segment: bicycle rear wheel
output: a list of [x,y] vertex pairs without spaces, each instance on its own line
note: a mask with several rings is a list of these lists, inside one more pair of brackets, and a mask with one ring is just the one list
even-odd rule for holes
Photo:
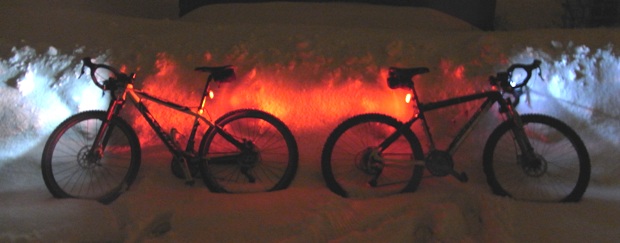
[[483,165],[487,180],[494,193],[501,196],[508,196],[521,200],[549,202],[575,202],[581,199],[588,185],[590,176],[590,159],[586,148],[579,136],[568,126],[562,122],[549,116],[535,114],[522,116],[525,133],[534,150],[535,158],[527,160],[516,143],[512,130],[516,127],[510,120],[499,125],[491,134],[485,146],[483,156]]
[[415,191],[421,180],[424,167],[414,164],[414,160],[423,160],[423,151],[415,134],[408,128],[403,131],[400,137],[381,152],[377,154],[383,161],[377,159],[373,154],[378,152],[376,148],[398,129],[402,127],[402,123],[391,117],[379,114],[363,114],[348,119],[335,128],[328,138],[323,148],[321,163],[324,180],[331,191],[343,197],[364,198],[385,196],[398,193]]
[[103,203],[110,203],[131,185],[136,177],[140,164],[140,145],[137,137],[133,130],[124,120],[117,118],[111,120],[102,146],[93,153],[92,147],[96,136],[102,124],[106,119],[107,113],[103,111],[87,111],[72,116],[65,120],[52,132],[45,145],[42,156],[42,173],[45,184],[54,197],[61,198],[77,198],[97,200]]
[[210,128],[202,139],[199,152],[203,160],[200,164],[200,168],[205,185],[213,192],[244,193],[251,192],[264,192],[285,189],[290,185],[295,176],[298,165],[298,149],[294,136],[288,128],[282,121],[270,114],[259,110],[243,109],[230,112],[217,119],[215,124],[239,141],[244,143],[244,148],[240,149],[227,140],[214,128]]

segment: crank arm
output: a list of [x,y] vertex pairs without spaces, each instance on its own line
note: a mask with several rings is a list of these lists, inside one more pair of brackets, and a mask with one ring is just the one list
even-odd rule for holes
[[181,165],[185,179],[185,184],[189,186],[193,186],[195,183],[195,181],[189,168],[188,161],[184,157],[180,157],[182,158]]
[[450,174],[454,177],[461,182],[466,182],[468,181],[468,177],[466,173],[464,172],[459,173],[455,171],[452,171]]
[[380,187],[393,185],[398,184],[405,183],[408,181],[399,181],[387,183],[379,185],[377,180],[378,178],[379,177],[375,178],[374,178],[368,182],[369,185],[374,188]]

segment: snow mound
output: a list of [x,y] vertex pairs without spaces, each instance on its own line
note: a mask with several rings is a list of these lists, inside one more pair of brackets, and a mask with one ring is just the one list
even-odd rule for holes
[[[620,110],[616,93],[620,90],[620,61],[615,44],[620,43],[620,32],[613,30],[559,30],[504,32],[474,31],[428,10],[347,4],[316,4],[297,7],[285,3],[217,5],[202,8],[181,21],[146,18],[137,15],[165,9],[149,9],[146,0],[131,1],[135,6],[120,7],[130,1],[83,1],[6,0],[0,9],[0,106],[2,110],[0,138],[0,242],[354,242],[373,241],[396,242],[616,242],[620,220],[617,154]],[[417,192],[367,200],[352,200],[339,197],[325,188],[320,169],[321,148],[329,132],[345,117],[364,112],[377,112],[409,118],[414,111],[400,109],[403,95],[385,86],[386,66],[428,66],[432,71],[415,81],[422,101],[431,101],[482,90],[488,87],[487,77],[515,62],[528,63],[535,58],[543,59],[543,80],[533,80],[530,92],[519,108],[524,112],[552,114],[575,128],[586,142],[592,159],[592,181],[582,202],[573,204],[546,204],[517,201],[492,195],[485,181],[480,163],[481,146],[498,119],[493,112],[472,135],[455,156],[457,170],[466,172],[471,180],[467,185],[450,178],[425,178]],[[105,101],[100,92],[86,77],[78,78],[79,62],[83,56],[97,57],[98,61],[139,72],[140,85],[146,90],[157,92],[158,96],[190,101],[204,83],[204,76],[195,74],[192,69],[198,65],[235,64],[238,68],[238,82],[222,85],[213,101],[223,110],[211,111],[215,118],[230,109],[257,107],[276,114],[293,130],[300,148],[299,172],[289,189],[271,193],[243,194],[213,194],[200,183],[189,188],[170,173],[170,154],[162,147],[143,147],[142,167],[133,186],[111,205],[103,205],[87,200],[55,200],[45,188],[40,169],[41,143],[61,119],[83,109],[96,109],[99,104],[90,101]],[[429,115],[435,138],[448,137],[478,105]],[[145,142],[147,127],[129,116],[129,120]],[[133,18],[129,15],[136,6],[143,8]],[[174,119],[163,119],[161,124],[174,123]]]
[[55,47],[49,47],[46,52],[39,53],[33,48],[27,46],[19,49],[12,48],[13,56],[5,60],[0,57],[0,95],[9,102],[0,102],[0,107],[3,111],[0,117],[0,158],[11,158],[21,155],[43,140],[57,125],[70,115],[78,111],[92,109],[102,109],[98,102],[92,102],[91,97],[102,93],[89,83],[79,81],[75,55],[79,55],[82,49],[78,48],[71,54],[61,54]]

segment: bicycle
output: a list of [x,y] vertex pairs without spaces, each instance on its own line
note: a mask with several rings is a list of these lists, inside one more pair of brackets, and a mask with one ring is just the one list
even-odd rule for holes
[[[434,176],[444,177],[450,175],[462,182],[468,181],[467,174],[455,171],[452,157],[461,143],[484,113],[488,112],[496,102],[499,106],[498,111],[505,120],[490,134],[483,150],[483,168],[487,182],[494,194],[528,201],[575,202],[581,199],[588,185],[590,176],[590,159],[585,145],[576,132],[563,122],[547,115],[535,114],[519,115],[515,109],[523,90],[531,78],[533,70],[538,69],[540,75],[540,59],[530,64],[513,64],[506,70],[488,78],[493,90],[427,103],[421,103],[414,87],[413,77],[429,72],[427,67],[404,68],[390,67],[387,80],[390,89],[404,88],[410,90],[413,95],[413,104],[418,110],[408,121],[402,122],[388,115],[373,113],[357,115],[342,122],[329,135],[322,150],[321,165],[323,177],[330,190],[343,197],[376,197],[416,190],[421,182],[425,167]],[[458,132],[446,150],[440,150],[436,147],[424,112],[482,99],[486,99]],[[421,121],[422,130],[429,145],[425,153],[416,134],[410,128],[417,120]],[[519,70],[519,75],[513,75],[514,70]]]
[[[127,190],[136,178],[141,162],[141,146],[135,131],[120,115],[128,100],[139,112],[173,156],[171,163],[171,169],[175,176],[185,179],[185,184],[193,186],[196,177],[201,177],[210,191],[235,193],[246,192],[260,192],[280,190],[288,187],[295,176],[298,164],[298,149],[294,136],[286,125],[276,117],[264,111],[253,109],[242,109],[228,112],[213,122],[203,116],[209,92],[209,85],[214,82],[219,84],[234,81],[236,77],[233,65],[214,67],[196,67],[196,71],[209,73],[199,106],[194,111],[189,107],[158,98],[144,91],[134,88],[135,73],[125,74],[110,66],[103,64],[94,64],[89,57],[83,59],[81,74],[89,67],[91,80],[104,92],[109,91],[111,98],[107,111],[86,111],[75,114],[64,121],[52,132],[45,145],[42,156],[42,173],[45,184],[53,196],[59,198],[80,198],[97,200],[103,203],[110,203]],[[148,109],[143,100],[148,100],[193,117],[193,124],[184,149],[180,144],[176,128],[165,131]],[[198,127],[205,123],[208,128],[201,139],[198,151],[194,148]]]

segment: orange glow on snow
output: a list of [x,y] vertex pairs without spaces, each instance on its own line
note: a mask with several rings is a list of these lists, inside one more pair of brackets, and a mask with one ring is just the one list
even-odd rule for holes
[[[190,67],[181,66],[165,53],[160,53],[156,59],[154,74],[141,73],[143,90],[157,97],[189,107],[205,116],[212,121],[229,111],[248,108],[258,109],[271,113],[283,121],[294,131],[311,131],[315,129],[330,129],[346,118],[358,114],[372,112],[387,114],[402,120],[410,118],[414,111],[410,104],[403,103],[403,98],[409,91],[401,89],[395,90],[389,89],[386,82],[387,68],[380,70],[375,80],[363,80],[359,78],[350,78],[343,81],[341,76],[305,82],[288,78],[278,73],[278,68],[285,70],[287,66],[278,67],[274,70],[265,71],[261,69],[255,68],[237,73],[237,80],[229,83],[212,84],[212,88],[217,90],[218,95],[214,96],[209,92],[210,99],[200,100],[207,74],[194,72]],[[193,121],[192,117],[152,102],[144,101],[147,106],[164,130],[177,129],[181,135],[188,135]],[[143,118],[133,110],[132,120],[141,141],[151,141],[159,143],[151,129]],[[205,101],[204,114],[197,110],[198,106]]]
[[374,112],[389,114],[402,119],[410,118],[412,111],[410,106],[402,102],[402,98],[405,92],[404,90],[390,90],[382,79],[377,81],[381,83],[363,82],[359,80],[350,80],[337,86],[333,80],[328,80],[316,85],[308,87],[300,87],[298,82],[279,79],[271,74],[261,74],[253,70],[249,75],[248,84],[239,86],[230,97],[230,106],[238,108],[249,107],[264,110],[276,116],[293,128],[302,129],[310,129],[327,124],[337,122],[356,114]]
[[128,73],[128,70],[127,65],[121,65],[121,67],[119,69],[120,72],[123,73]]
[[164,53],[158,53],[157,55],[157,59],[155,63],[155,66],[158,70],[156,76],[160,76],[163,77],[172,75],[175,70],[176,68],[177,70],[177,65]]
[[[154,74],[148,73],[144,73],[140,76],[144,77],[138,80],[142,82],[142,90],[158,98],[192,108],[193,111],[198,112],[198,107],[202,101],[200,97],[205,84],[203,75],[199,74],[191,77],[196,80],[179,82],[182,76],[188,76],[183,74],[183,69],[165,53],[159,53],[154,64],[155,70]],[[142,99],[152,114],[164,130],[169,132],[173,128],[177,129],[181,135],[188,135],[190,131],[193,119],[191,116],[185,114],[148,100]],[[138,134],[142,143],[146,143],[151,142],[160,143],[155,134],[147,123],[135,109],[131,108],[127,109],[131,117],[132,125]],[[183,146],[185,141],[179,141]]]
[[466,70],[464,65],[455,65],[452,61],[448,60],[442,60],[440,63],[440,67],[445,77],[453,80],[454,81],[461,81],[465,79],[465,72]]
[[460,65],[455,68],[453,75],[456,79],[460,80],[464,79],[465,75],[464,76],[465,68],[463,65]]

